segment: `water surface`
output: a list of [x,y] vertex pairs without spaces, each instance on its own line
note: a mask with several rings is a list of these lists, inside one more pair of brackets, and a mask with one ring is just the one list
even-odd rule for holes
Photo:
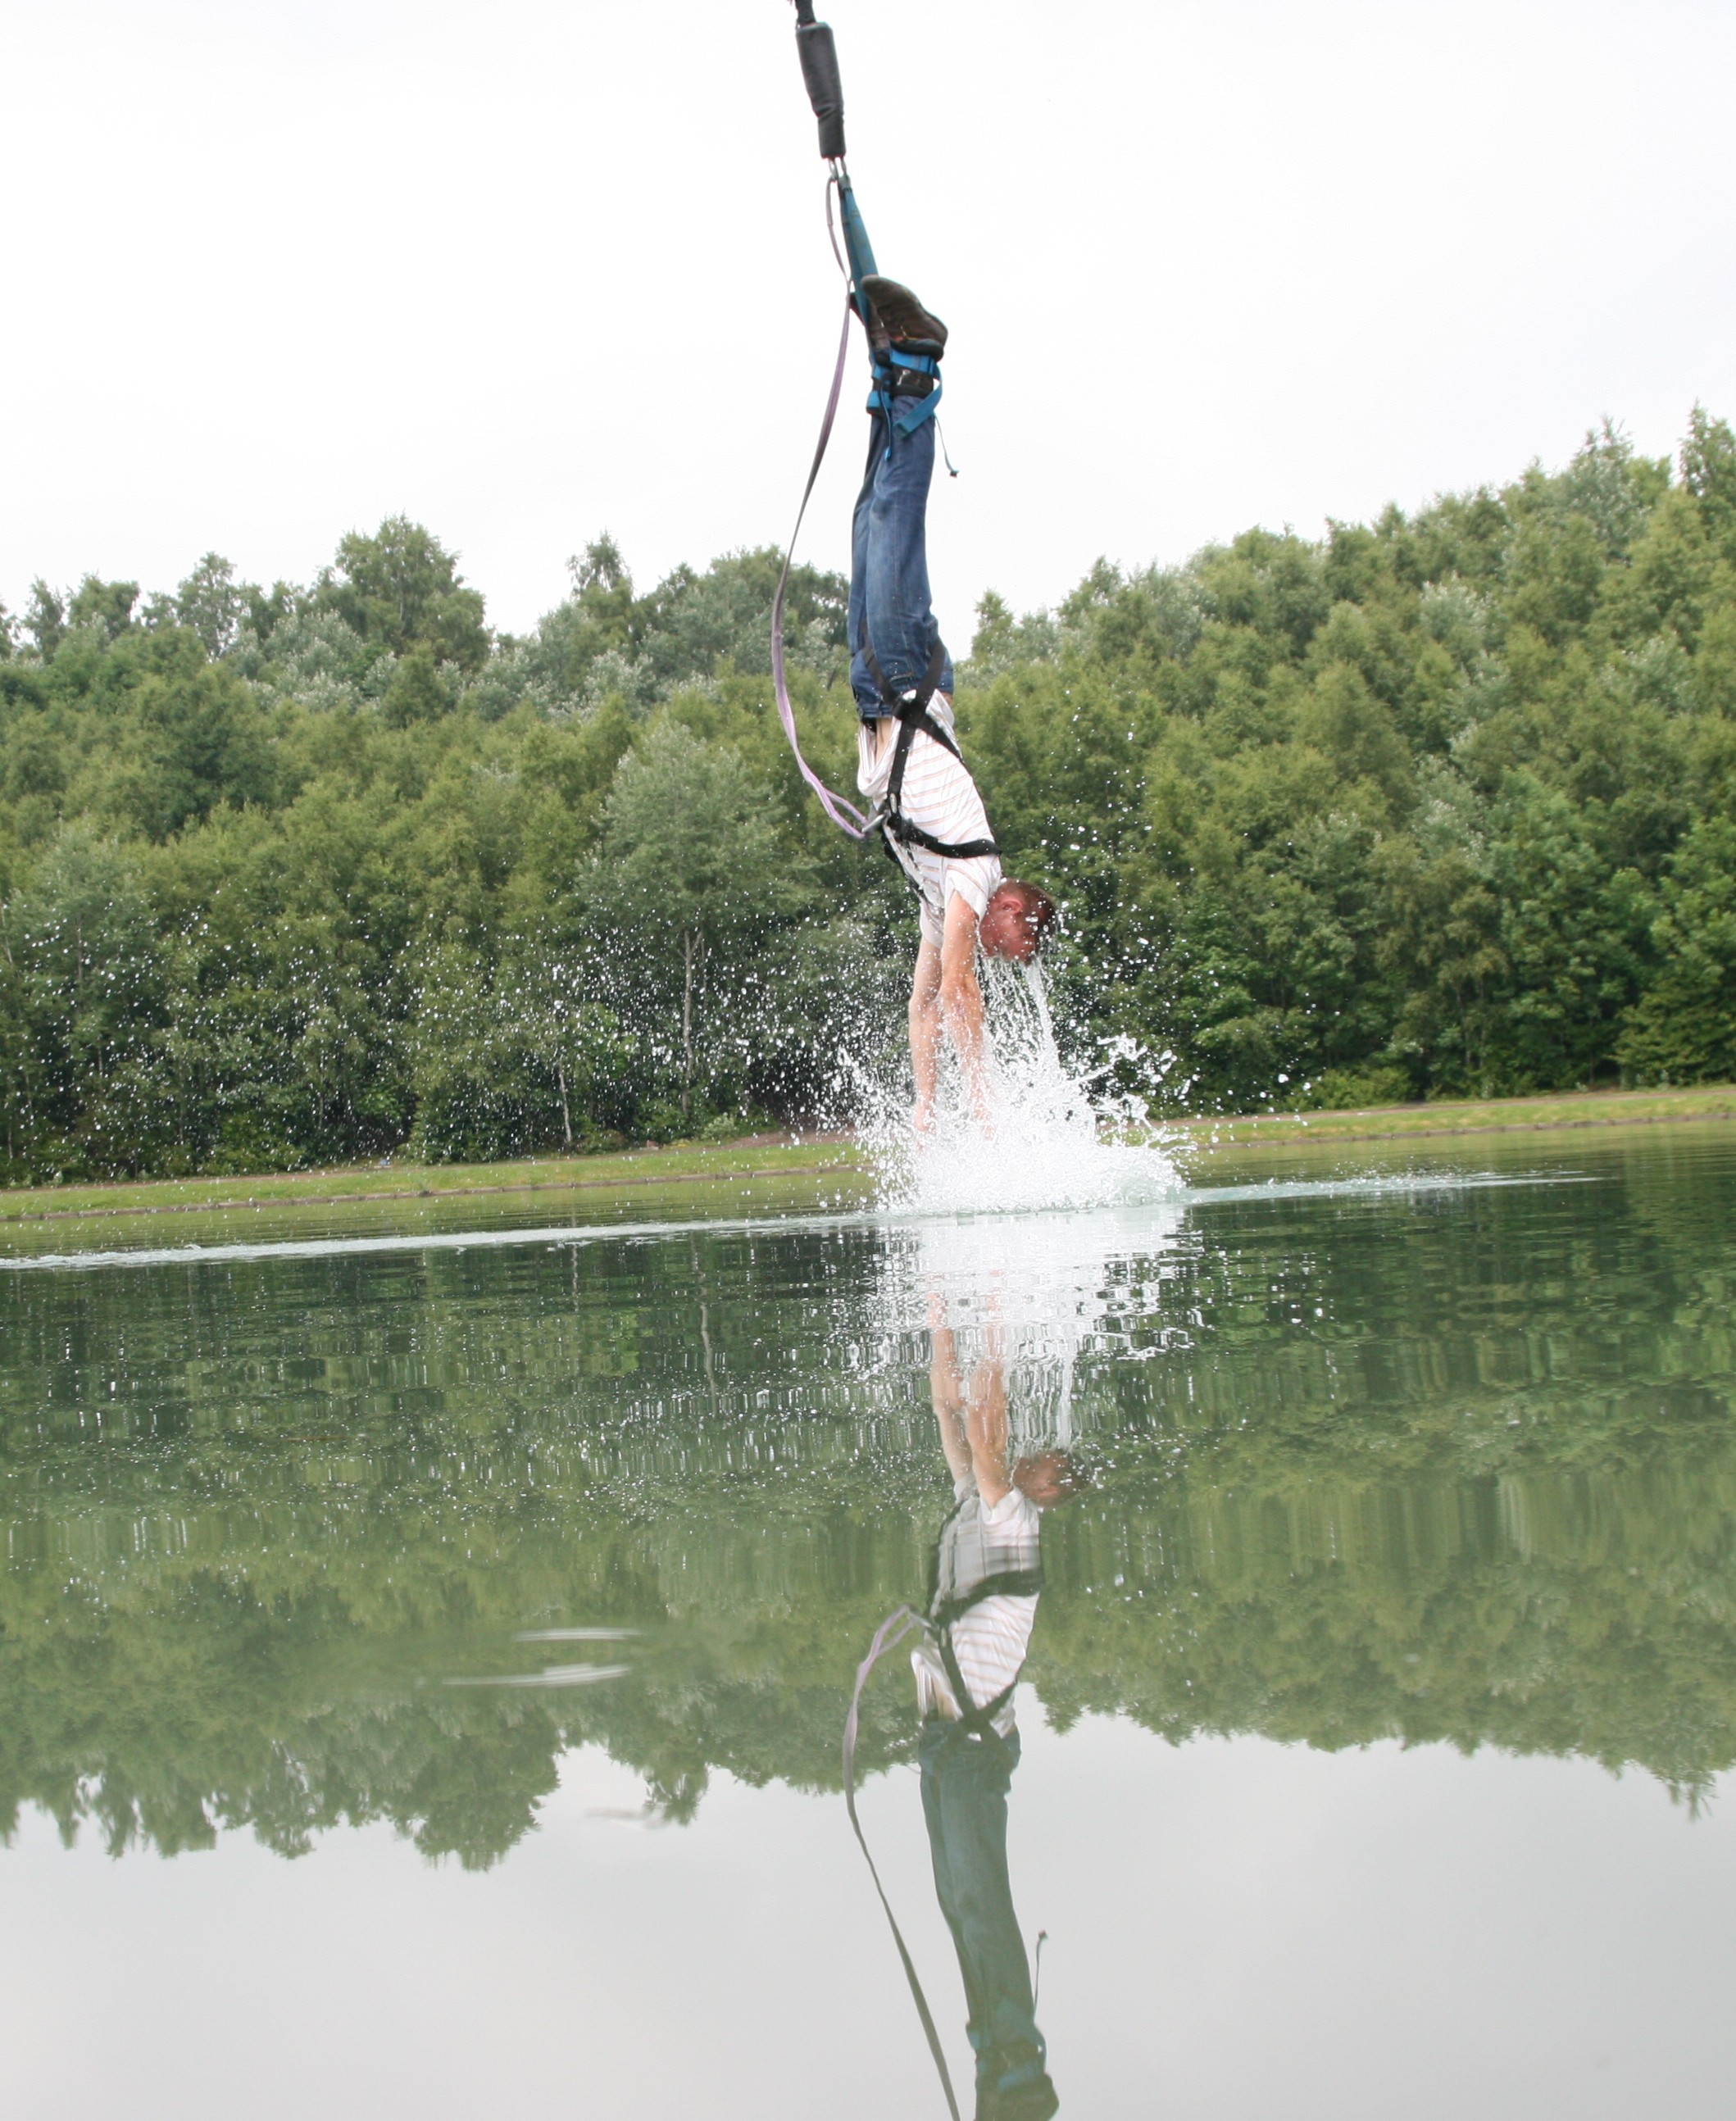
[[[1038,1518],[1041,1578],[1006,1737],[964,1738],[999,1760],[1017,1955],[1046,1932],[1035,2009],[1047,2063],[980,2110],[1083,2114],[1721,2114],[1729,2109],[1736,1848],[1723,1781],[1736,1756],[1735,1156],[1720,1135],[1505,1149],[1498,1163],[1195,1189],[1064,1214],[880,1217],[845,1203],[680,1227],[538,1227],[240,1243],[5,1266],[0,1350],[0,2104],[9,2115],[945,2115],[945,2096],[841,1799],[840,1736],[857,1660],[890,1611],[926,1600],[936,1546],[956,1496],[935,1401],[1006,1401],[1004,1465],[1060,1450],[1082,1489]],[[992,2071],[1014,2077],[1026,2004],[994,1909],[959,1951],[938,1904],[923,1787],[940,1784],[904,1643],[878,1668],[863,1701],[861,1816],[968,2114],[978,2107],[964,1969]],[[997,1862],[993,1792],[939,1844],[975,1891]]]

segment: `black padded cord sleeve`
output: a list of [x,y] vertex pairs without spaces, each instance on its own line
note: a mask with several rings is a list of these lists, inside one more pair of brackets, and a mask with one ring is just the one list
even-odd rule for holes
[[825,160],[842,160],[846,154],[842,90],[833,34],[828,24],[811,20],[798,22],[796,34],[799,56],[807,93],[819,124],[819,152]]

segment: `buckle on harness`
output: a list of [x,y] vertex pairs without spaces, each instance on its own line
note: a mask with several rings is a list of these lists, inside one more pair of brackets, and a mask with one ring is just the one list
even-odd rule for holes
[[906,436],[936,412],[943,386],[936,356],[903,353],[889,347],[876,350],[872,357],[873,388],[866,410],[884,414],[890,427]]

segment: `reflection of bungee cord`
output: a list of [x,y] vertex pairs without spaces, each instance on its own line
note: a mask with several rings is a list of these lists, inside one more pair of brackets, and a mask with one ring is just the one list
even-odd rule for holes
[[878,1628],[866,1657],[858,1668],[842,1740],[842,1769],[847,1809],[852,1831],[863,1854],[893,1936],[940,2082],[952,2121],[960,2121],[960,2113],[943,2049],[916,1968],[884,1889],[861,1824],[856,1805],[854,1767],[861,1698],[869,1677],[880,1657],[903,1640],[913,1630],[927,1633],[930,1623],[908,1604],[897,1608]]

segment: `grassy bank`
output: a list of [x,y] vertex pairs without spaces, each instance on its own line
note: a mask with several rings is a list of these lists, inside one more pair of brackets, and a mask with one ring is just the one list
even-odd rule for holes
[[688,1144],[581,1157],[528,1159],[483,1165],[421,1165],[402,1161],[299,1172],[13,1189],[0,1192],[0,1226],[110,1216],[203,1214],[226,1210],[444,1200],[544,1192],[618,1194],[632,1191],[837,1173],[856,1168],[857,1154],[847,1142],[756,1140],[721,1146]]
[[1736,1120],[1736,1084],[1678,1090],[1601,1091],[1518,1098],[1432,1102],[1342,1111],[1201,1118],[1174,1122],[1165,1130],[1167,1137],[1207,1152],[1216,1148],[1292,1147],[1307,1143],[1338,1144],[1440,1141],[1472,1137]]
[[[0,1227],[114,1217],[196,1214],[222,1211],[404,1202],[441,1203],[465,1199],[558,1192],[606,1197],[766,1181],[841,1176],[861,1168],[861,1154],[847,1141],[759,1139],[720,1146],[689,1144],[576,1158],[530,1159],[483,1165],[419,1165],[399,1162],[284,1174],[18,1189],[0,1192]],[[1356,1111],[1195,1119],[1173,1122],[1164,1139],[1188,1149],[1193,1169],[1216,1150],[1290,1149],[1306,1144],[1447,1141],[1458,1138],[1736,1120],[1736,1085],[1673,1091],[1618,1092],[1371,1108]]]

